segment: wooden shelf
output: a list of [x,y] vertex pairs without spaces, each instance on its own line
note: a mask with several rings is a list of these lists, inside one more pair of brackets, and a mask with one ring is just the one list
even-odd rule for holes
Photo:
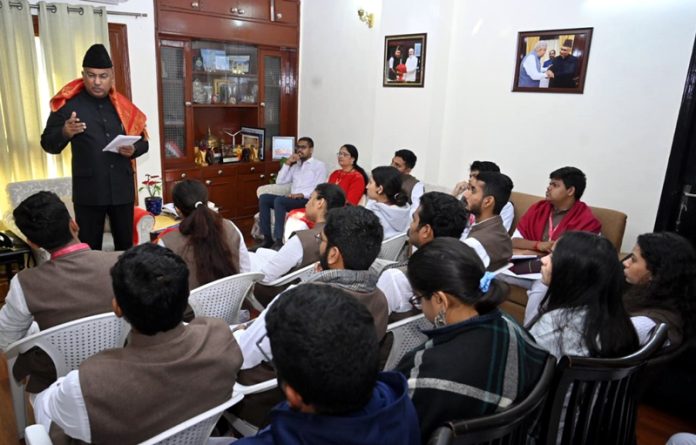
[[228,77],[251,78],[256,79],[258,78],[258,74],[252,73],[248,73],[244,74],[234,73],[231,71],[209,71],[193,70],[192,72],[193,76],[200,75],[221,76]]
[[258,108],[258,104],[199,104],[195,103],[191,105],[194,108]]

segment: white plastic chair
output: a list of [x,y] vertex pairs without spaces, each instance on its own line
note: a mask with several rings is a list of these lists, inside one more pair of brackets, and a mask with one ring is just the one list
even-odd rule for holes
[[[197,445],[205,443],[223,412],[243,399],[244,395],[235,393],[228,401],[179,424],[141,443],[141,445]],[[26,445],[52,445],[50,438],[43,425],[33,425],[25,428]]]
[[[316,262],[302,268],[284,275],[269,283],[263,283],[264,286],[272,287],[285,285],[299,279],[301,282],[304,281],[315,273]],[[253,294],[250,294],[247,298],[255,309],[262,311],[266,308],[262,305],[261,305]]]
[[315,273],[316,263],[313,263],[295,271],[289,273],[269,283],[264,283],[265,285],[270,286],[281,286],[289,283],[299,278],[301,281],[305,281],[309,277]]
[[380,251],[377,258],[393,261],[397,261],[400,253],[406,242],[407,238],[407,234],[403,233],[383,241]]
[[242,303],[249,293],[254,283],[261,280],[264,274],[251,272],[234,275],[217,280],[199,287],[191,291],[188,301],[196,316],[219,318],[223,319],[229,325],[238,323],[238,319],[239,313]]
[[[252,385],[242,385],[236,382],[232,393],[246,395],[259,393],[268,391],[278,386],[277,379],[272,379]],[[248,437],[256,435],[259,429],[257,426],[253,425],[229,412],[225,412],[223,416],[232,426],[237,431],[245,437]]]
[[105,313],[76,320],[53,327],[24,338],[10,345],[6,352],[10,386],[18,434],[22,437],[27,421],[25,402],[24,385],[13,378],[12,370],[19,355],[35,347],[41,348],[52,360],[56,369],[57,378],[64,376],[69,372],[78,368],[85,359],[103,350],[123,346],[131,327],[123,318],[119,318],[113,313]]
[[177,425],[141,443],[141,445],[173,445],[204,444],[209,437],[215,425],[223,413],[229,408],[243,399],[244,394],[233,392],[231,399],[207,411]]
[[387,332],[392,332],[394,337],[392,346],[383,370],[393,370],[404,356],[409,352],[422,344],[427,340],[427,336],[420,331],[433,328],[432,324],[425,318],[423,314],[419,314],[391,324],[387,328]]
[[43,426],[39,424],[29,425],[24,431],[25,441],[26,445],[52,445],[52,442],[47,432]]

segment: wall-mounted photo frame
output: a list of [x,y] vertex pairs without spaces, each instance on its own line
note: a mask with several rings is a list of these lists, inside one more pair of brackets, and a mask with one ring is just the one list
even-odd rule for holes
[[260,128],[246,127],[241,127],[241,144],[244,149],[249,149],[250,157],[252,161],[258,160],[260,161],[265,159],[265,130]]
[[425,78],[426,55],[427,33],[415,34],[385,36],[384,57],[383,82],[383,87],[423,87]]
[[513,87],[512,91],[527,92],[568,93],[583,94],[593,28],[577,28],[542,31],[519,32],[516,56],[516,66]]

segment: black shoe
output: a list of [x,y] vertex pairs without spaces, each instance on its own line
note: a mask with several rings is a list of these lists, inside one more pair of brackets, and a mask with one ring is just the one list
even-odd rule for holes
[[278,240],[274,242],[269,248],[277,251],[281,249],[283,245],[282,241],[280,240]]

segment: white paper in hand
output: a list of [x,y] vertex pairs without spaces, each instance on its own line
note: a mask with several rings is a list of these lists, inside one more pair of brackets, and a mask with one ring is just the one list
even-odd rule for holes
[[136,142],[142,138],[139,136],[117,135],[105,148],[104,146],[103,151],[108,151],[113,152],[119,154],[119,147],[124,146],[132,145]]

